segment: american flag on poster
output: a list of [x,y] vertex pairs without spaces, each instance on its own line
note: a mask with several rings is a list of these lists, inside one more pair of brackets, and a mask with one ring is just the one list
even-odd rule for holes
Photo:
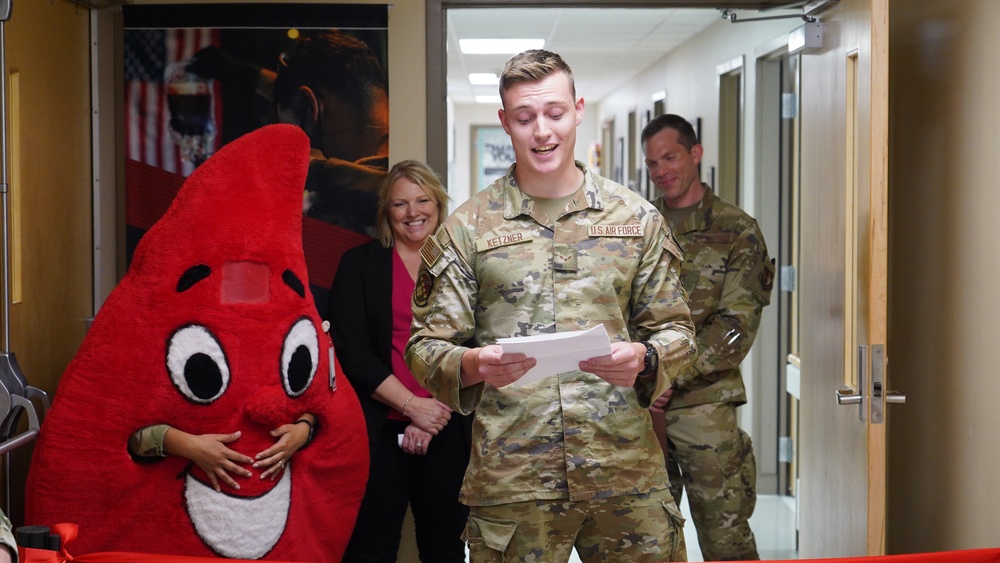
[[[201,49],[212,44],[218,44],[218,30],[205,28],[180,28],[176,29],[125,29],[125,102],[126,106],[125,137],[127,158],[186,177],[193,172],[196,164],[183,157],[175,131],[172,136],[166,92],[166,74],[171,65],[182,65]],[[221,124],[221,85],[216,81],[210,81],[211,105],[210,114],[214,120],[214,130],[219,131]],[[219,142],[217,134],[206,138],[205,156],[216,151]]]

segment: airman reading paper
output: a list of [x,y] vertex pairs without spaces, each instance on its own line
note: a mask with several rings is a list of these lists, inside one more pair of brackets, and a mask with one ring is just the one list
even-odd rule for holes
[[611,354],[610,341],[604,325],[600,324],[588,330],[535,335],[527,337],[502,338],[497,340],[504,353],[522,353],[537,360],[536,365],[512,385],[519,386],[547,377],[579,369],[579,361]]

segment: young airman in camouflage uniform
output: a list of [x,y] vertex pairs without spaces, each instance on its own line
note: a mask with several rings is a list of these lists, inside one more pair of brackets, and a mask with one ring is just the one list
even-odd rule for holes
[[[462,205],[422,248],[424,262],[413,297],[413,333],[406,350],[407,362],[418,381],[457,412],[475,413],[472,454],[459,499],[472,508],[465,534],[473,561],[567,561],[574,547],[584,562],[648,562],[686,559],[681,518],[667,486],[668,478],[647,408],[666,390],[693,354],[693,329],[678,276],[679,251],[656,208],[621,186],[593,174],[573,158],[575,131],[583,116],[583,100],[575,97],[570,70],[557,54],[531,50],[509,60],[500,83],[504,106],[499,117],[515,148],[516,161],[506,175]],[[511,385],[536,363],[522,354],[506,353],[495,343],[499,338],[585,330],[603,323],[612,341],[611,355],[584,360],[577,369],[521,385]],[[479,348],[461,346],[473,337]]]
[[696,329],[697,359],[679,375],[669,390],[654,403],[654,409],[664,409],[672,493],[678,504],[685,488],[705,560],[759,560],[754,535],[747,522],[755,507],[756,464],[750,437],[737,426],[736,407],[746,403],[746,394],[739,366],[754,341],[763,308],[769,303],[774,274],[774,263],[768,256],[763,236],[755,220],[739,208],[719,198],[697,177],[702,148],[691,125],[679,116],[667,114],[655,118],[644,129],[641,137],[650,177],[663,193],[653,202],[666,217],[685,255],[680,270]]

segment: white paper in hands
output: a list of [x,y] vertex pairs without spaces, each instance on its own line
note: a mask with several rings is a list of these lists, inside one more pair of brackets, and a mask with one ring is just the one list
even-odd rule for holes
[[537,364],[511,386],[520,386],[550,376],[578,369],[581,361],[592,358],[611,354],[610,341],[604,326],[601,324],[585,331],[564,332],[523,337],[505,338],[498,339],[497,344],[501,346],[503,353],[521,353],[536,359]]

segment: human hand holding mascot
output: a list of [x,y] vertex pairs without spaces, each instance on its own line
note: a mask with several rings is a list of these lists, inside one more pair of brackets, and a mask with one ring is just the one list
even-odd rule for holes
[[[330,385],[332,346],[309,292],[301,235],[302,196],[309,156],[309,139],[294,125],[270,125],[229,143],[189,176],[166,214],[146,233],[137,248],[129,272],[105,302],[72,363],[63,375],[36,445],[27,485],[26,523],[39,526],[72,521],[80,526],[73,552],[121,551],[270,560],[339,561],[352,530],[367,479],[368,451],[363,418],[356,395],[345,378],[337,378],[335,392]],[[303,412],[315,415],[318,423],[312,444],[295,452],[274,479],[260,477],[267,468],[246,464],[250,478],[232,472],[238,491],[222,482],[218,493],[202,469],[178,455],[148,463],[131,457],[126,446],[130,435],[142,427],[164,423],[193,435],[242,433],[226,446],[251,458],[275,444],[274,430],[297,419]]]

